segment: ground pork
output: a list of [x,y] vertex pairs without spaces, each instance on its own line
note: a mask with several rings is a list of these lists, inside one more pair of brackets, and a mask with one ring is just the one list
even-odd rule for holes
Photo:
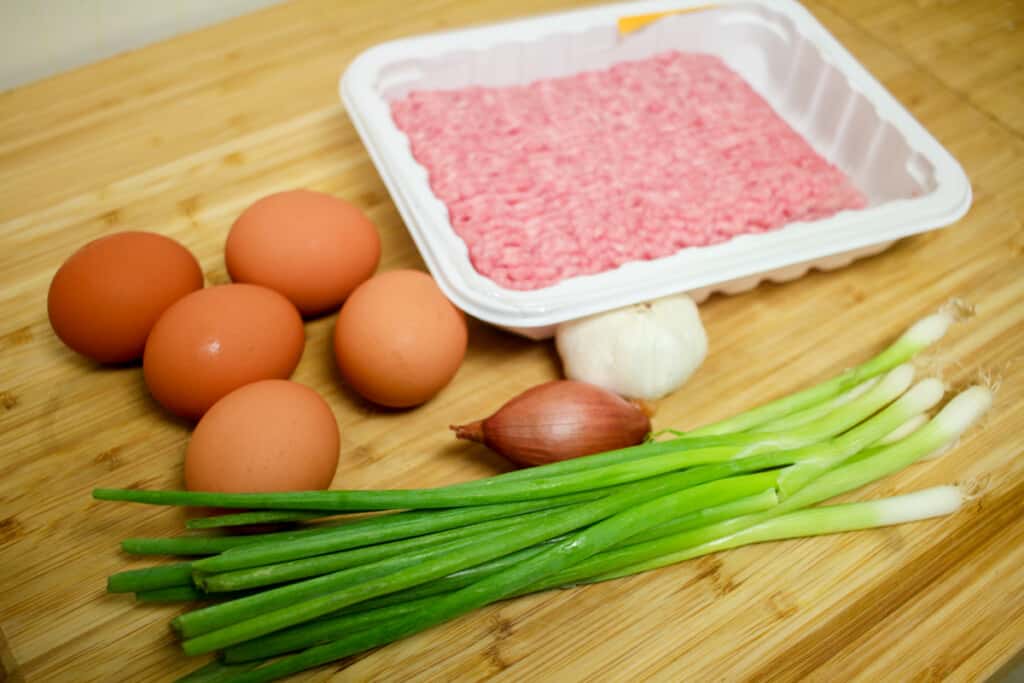
[[542,288],[574,276],[605,271],[631,261],[657,259],[685,249],[723,242],[741,234],[766,232],[798,220],[813,220],[865,206],[865,198],[842,172],[818,155],[747,83],[715,56],[674,51],[602,70],[508,87],[471,87],[455,90],[414,91],[391,103],[392,117],[409,139],[413,156],[428,170],[432,191],[446,204],[453,229],[464,241],[475,269],[505,288],[524,290]]

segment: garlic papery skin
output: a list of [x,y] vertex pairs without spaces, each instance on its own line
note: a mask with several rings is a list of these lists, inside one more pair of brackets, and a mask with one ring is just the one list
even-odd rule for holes
[[696,305],[687,294],[679,294],[563,323],[556,330],[556,345],[567,378],[592,383],[628,398],[655,400],[675,391],[685,383],[707,356],[707,338]]

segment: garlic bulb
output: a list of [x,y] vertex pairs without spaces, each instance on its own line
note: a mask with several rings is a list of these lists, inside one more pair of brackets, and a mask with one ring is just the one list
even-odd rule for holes
[[695,304],[689,296],[680,294],[564,323],[556,331],[556,344],[567,378],[592,383],[626,397],[651,400],[663,397],[679,388],[703,362],[707,351],[707,338]]

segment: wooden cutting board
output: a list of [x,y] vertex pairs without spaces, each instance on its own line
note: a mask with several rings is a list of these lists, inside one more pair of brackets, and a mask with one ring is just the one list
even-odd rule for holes
[[[983,372],[1001,385],[994,411],[952,453],[854,494],[862,499],[956,481],[974,492],[972,503],[954,517],[896,528],[741,549],[625,580],[505,602],[349,662],[308,673],[307,680],[378,681],[789,680],[979,680],[996,672],[1024,648],[1024,231],[1024,5],[1000,0],[949,2],[814,0],[808,7],[960,160],[972,180],[976,201],[967,217],[948,229],[902,241],[885,253],[843,269],[704,303],[700,309],[711,340],[711,355],[685,390],[659,403],[655,427],[695,426],[820,380],[882,348],[910,323],[955,295],[975,303],[978,315],[952,331],[930,358],[950,384],[964,385]],[[147,395],[139,368],[100,369],[65,349],[51,333],[45,314],[46,286],[61,261],[87,240],[121,229],[155,230],[180,240],[200,258],[210,284],[227,281],[221,253],[228,225],[249,202],[274,190],[302,186],[338,194],[362,206],[382,231],[385,269],[423,264],[336,96],[337,77],[358,51],[389,38],[570,7],[570,1],[520,0],[512,10],[505,2],[307,0],[274,8],[0,95],[0,657],[10,681],[168,680],[195,667],[178,650],[165,624],[178,607],[135,605],[129,597],[103,594],[107,574],[143,563],[118,551],[120,538],[176,534],[184,517],[177,510],[93,502],[93,486],[178,487],[188,426],[163,414]],[[379,412],[356,398],[337,378],[329,347],[333,316],[307,323],[308,345],[295,377],[327,397],[345,433],[336,487],[424,486],[477,478],[506,468],[482,448],[453,442],[446,425],[486,415],[514,394],[560,373],[554,348],[472,323],[469,355],[455,380],[433,402],[410,412]]]

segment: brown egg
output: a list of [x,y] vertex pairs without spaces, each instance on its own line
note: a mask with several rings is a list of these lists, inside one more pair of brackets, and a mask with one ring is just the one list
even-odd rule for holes
[[467,345],[467,330],[464,315],[448,301],[430,276],[420,271],[396,270],[377,275],[358,287],[346,301],[337,319],[334,341],[336,357],[342,376],[358,393],[373,402],[390,407],[409,407],[423,403],[440,391],[454,376],[463,359]]
[[57,271],[49,288],[47,304],[50,323],[58,337],[70,348],[101,363],[120,363],[134,360],[142,356],[147,336],[156,321],[167,307],[179,299],[203,286],[203,274],[194,256],[176,241],[158,234],[132,231],[114,234],[92,241],[74,253]]
[[307,317],[335,310],[356,287],[372,275],[378,264],[381,250],[379,237],[374,226],[358,207],[327,194],[305,190],[296,190],[273,194],[254,203],[234,223],[227,239],[225,257],[228,270],[234,281],[263,285],[283,294]]
[[330,487],[338,463],[340,439],[338,425],[327,403],[311,388],[286,380],[263,380],[239,388],[225,396],[210,408],[196,426],[186,452],[184,471],[187,490],[197,491],[230,492],[259,492],[321,490]]
[[204,289],[190,294],[167,309],[154,326],[146,345],[143,362],[145,381],[154,398],[171,412],[186,418],[198,418],[218,400],[239,387],[263,379],[284,379],[290,376],[301,358],[305,337],[301,318],[292,304],[281,295],[267,288],[245,284],[230,284]]

